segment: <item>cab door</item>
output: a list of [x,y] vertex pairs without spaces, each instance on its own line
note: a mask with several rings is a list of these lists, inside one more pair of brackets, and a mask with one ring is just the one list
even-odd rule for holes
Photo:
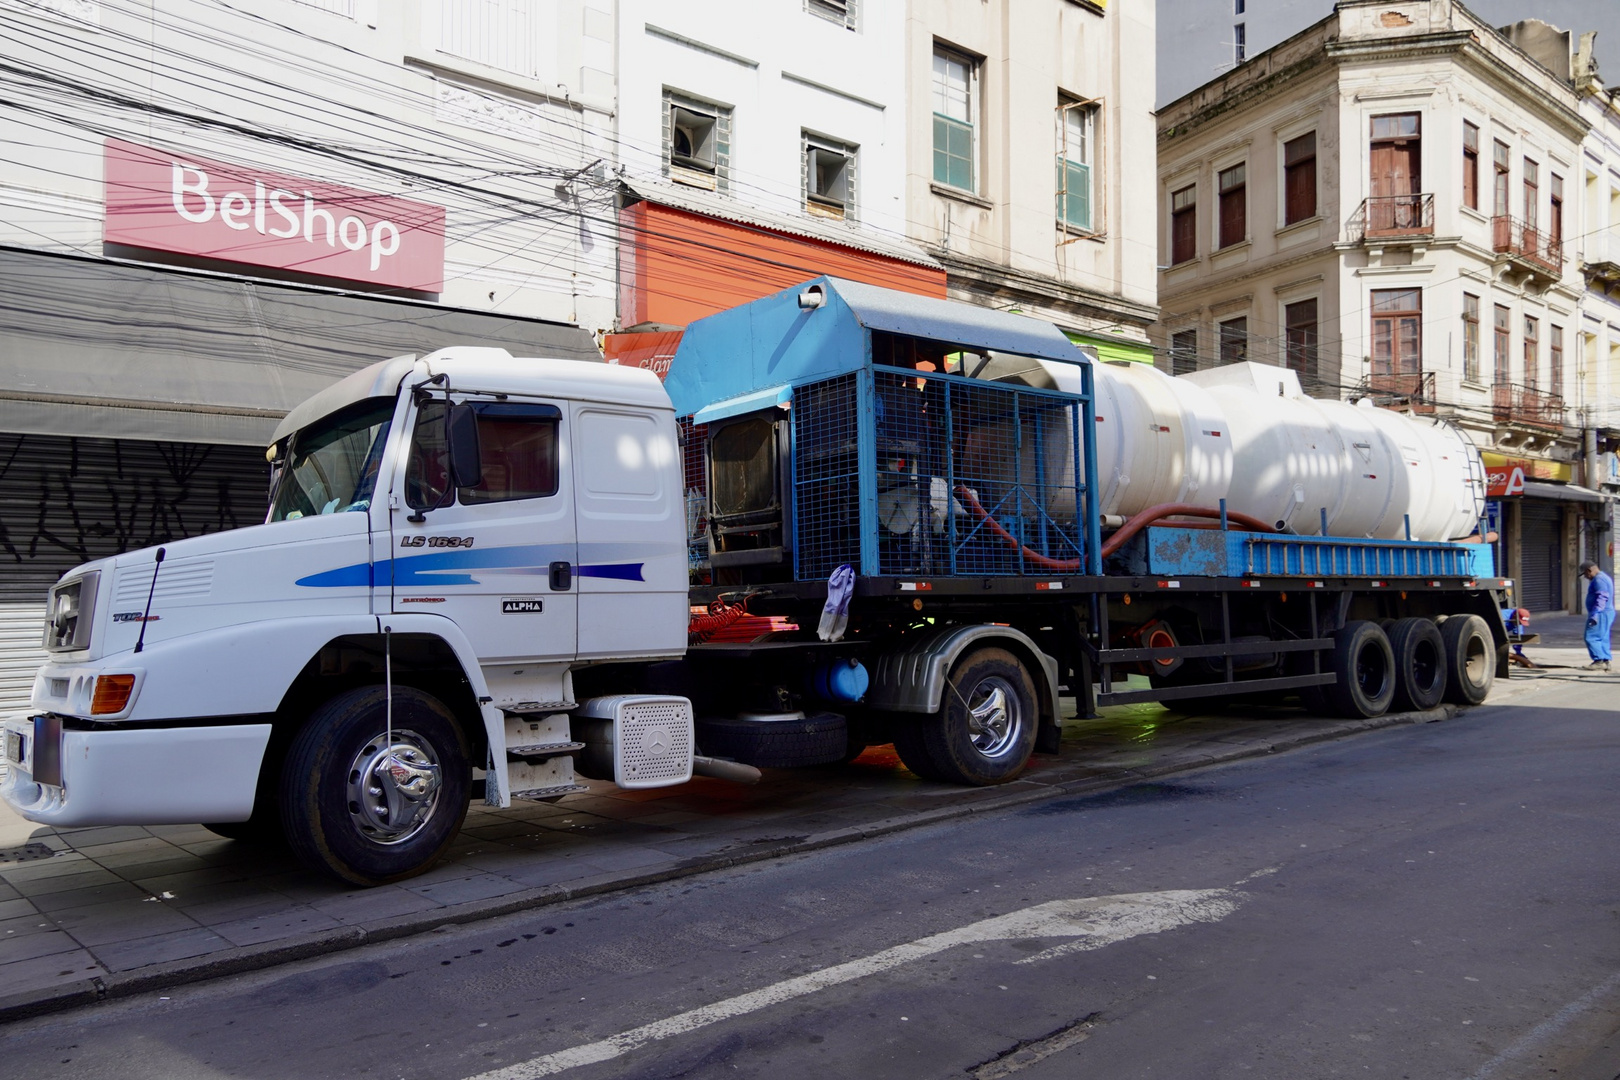
[[389,563],[393,611],[441,615],[456,621],[483,663],[571,659],[577,655],[578,606],[573,572],[577,556],[572,477],[568,457],[570,419],[566,402],[516,397],[462,397],[477,416],[482,480],[476,487],[451,486],[446,435],[447,401],[441,394],[414,406],[411,443],[391,516],[393,556]]

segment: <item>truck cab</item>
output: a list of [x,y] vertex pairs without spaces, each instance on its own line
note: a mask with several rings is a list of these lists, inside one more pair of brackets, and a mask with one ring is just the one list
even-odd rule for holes
[[[685,649],[687,614],[686,528],[673,407],[650,372],[574,361],[514,358],[500,349],[465,348],[375,363],[299,405],[281,424],[267,453],[273,478],[268,518],[258,526],[179,541],[78,567],[53,588],[46,644],[51,658],[36,677],[29,715],[6,722],[4,798],[26,818],[50,825],[205,822],[232,836],[279,829],[309,839],[304,854],[351,881],[385,881],[428,862],[457,832],[476,768],[484,771],[488,800],[504,806],[514,793],[581,791],[563,748],[578,749],[565,713],[574,708],[571,670],[600,660],[677,658]],[[686,749],[637,779],[679,781],[690,777],[690,710],[662,701],[673,719],[650,738]],[[333,777],[291,791],[287,765],[294,761]],[[506,767],[508,747],[536,751]]]

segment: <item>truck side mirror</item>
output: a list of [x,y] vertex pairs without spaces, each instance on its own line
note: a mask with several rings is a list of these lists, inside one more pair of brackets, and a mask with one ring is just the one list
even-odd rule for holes
[[449,467],[453,484],[456,488],[475,487],[482,482],[481,451],[475,410],[468,403],[450,404],[446,416],[446,438],[449,455]]

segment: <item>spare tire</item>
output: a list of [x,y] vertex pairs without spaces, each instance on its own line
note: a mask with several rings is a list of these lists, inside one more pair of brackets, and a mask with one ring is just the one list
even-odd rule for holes
[[758,767],[789,768],[823,765],[843,761],[848,750],[847,724],[843,715],[825,712],[808,715],[784,713],[781,719],[747,718],[701,718],[695,721],[695,734],[701,753]]
[[1496,646],[1489,627],[1480,616],[1456,614],[1446,619],[1440,626],[1444,650],[1447,684],[1444,700],[1455,704],[1470,706],[1481,704],[1487,697],[1493,685],[1496,671]]
[[1432,620],[1418,616],[1393,621],[1385,628],[1394,655],[1396,674],[1396,689],[1391,711],[1398,712],[1424,711],[1433,708],[1441,702],[1447,683],[1447,667],[1442,633]]

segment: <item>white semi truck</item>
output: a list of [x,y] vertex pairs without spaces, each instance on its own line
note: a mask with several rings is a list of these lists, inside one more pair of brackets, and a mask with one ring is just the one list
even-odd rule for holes
[[[1221,430],[1195,409],[1184,437],[1118,385],[1095,394],[1093,363],[1048,323],[824,278],[689,328],[667,383],[642,370],[560,360],[517,359],[495,348],[449,349],[372,365],[289,413],[267,450],[275,480],[264,525],[187,539],[77,567],[52,589],[47,632],[29,712],[6,720],[4,798],[29,820],[59,826],[201,822],[228,836],[283,837],[303,862],[342,879],[369,885],[420,873],[452,844],[470,800],[555,799],[580,790],[579,776],[635,788],[687,783],[695,773],[757,779],[755,767],[826,764],[892,741],[921,776],[979,785],[1018,776],[1032,752],[1057,752],[1060,693],[1094,704],[1283,693],[1354,715],[1484,698],[1505,646],[1486,548],[1447,535],[1397,538],[1405,486],[1383,491],[1377,521],[1356,538],[1333,535],[1301,495],[1287,494],[1290,522],[1199,504],[1185,472],[1196,458],[1206,494],[1238,497]],[[1298,426],[1309,473],[1365,483],[1359,456],[1437,473],[1358,419],[1354,440],[1328,452],[1325,428]],[[1115,515],[1125,465],[1178,493],[1176,504]],[[1094,433],[1132,415],[1151,439],[1126,451],[1099,452]],[[744,618],[780,617],[758,641],[705,641]],[[1458,536],[1472,523],[1469,495],[1434,527]],[[1255,488],[1273,503],[1286,478]],[[1097,457],[1119,462],[1099,485]]]

